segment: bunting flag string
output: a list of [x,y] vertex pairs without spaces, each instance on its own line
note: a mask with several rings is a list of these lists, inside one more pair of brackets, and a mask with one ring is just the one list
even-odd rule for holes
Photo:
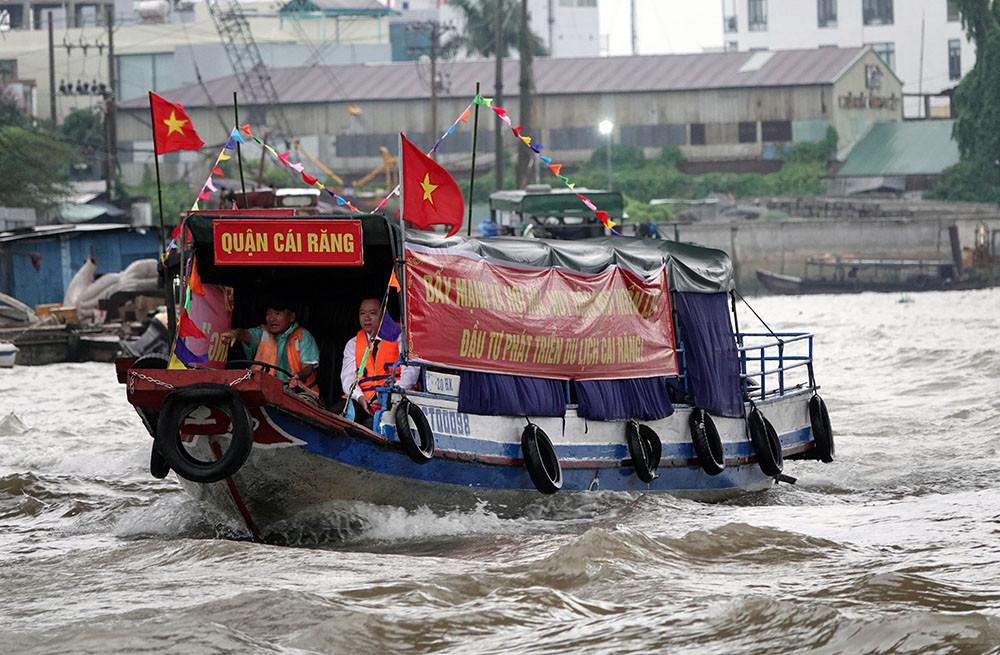
[[487,98],[479,94],[474,99],[472,103],[490,108],[512,131],[516,138],[533,151],[543,163],[547,165],[550,171],[564,183],[596,216],[613,234],[620,235],[614,228],[616,224],[609,216],[607,212],[598,210],[592,201],[575,191],[575,185],[568,177],[561,174],[562,164],[553,164],[551,158],[541,155],[542,145],[537,143],[533,144],[530,136],[522,134],[525,128],[521,125],[514,128],[506,110],[501,107],[493,105],[493,98]]
[[[453,133],[455,128],[459,122],[468,123],[472,107],[472,103],[470,103],[454,122],[446,129],[427,153],[429,155],[436,152],[443,140]],[[400,188],[398,184],[393,190],[389,192],[377,206],[376,209],[380,209],[386,207],[390,198],[399,194]]]

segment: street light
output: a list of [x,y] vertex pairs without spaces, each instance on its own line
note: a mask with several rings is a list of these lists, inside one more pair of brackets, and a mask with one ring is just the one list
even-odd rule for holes
[[598,128],[600,134],[607,136],[606,158],[607,164],[608,183],[607,185],[608,191],[612,191],[612,175],[611,152],[614,124],[611,120],[605,119],[600,122]]

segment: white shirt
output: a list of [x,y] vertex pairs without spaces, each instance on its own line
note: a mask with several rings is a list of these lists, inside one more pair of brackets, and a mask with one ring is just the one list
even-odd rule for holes
[[[350,339],[345,346],[343,354],[341,376],[342,387],[345,394],[349,391],[357,375],[358,368],[356,364],[356,336]],[[418,366],[399,366],[397,386],[407,390],[411,389],[417,382],[420,371]],[[363,394],[361,389],[355,384],[352,396],[353,400],[358,400]]]

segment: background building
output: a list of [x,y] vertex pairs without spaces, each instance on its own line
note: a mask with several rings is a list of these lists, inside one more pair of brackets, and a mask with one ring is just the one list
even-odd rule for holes
[[[652,156],[665,146],[678,146],[690,161],[744,163],[742,170],[760,170],[762,160],[779,160],[787,144],[823,140],[831,126],[837,131],[839,149],[845,154],[875,123],[902,120],[901,83],[871,48],[825,48],[806,50],[555,59],[535,59],[537,119],[526,130],[548,155],[566,163],[581,163],[606,141],[597,128],[602,119],[614,122],[613,141],[642,147]],[[470,104],[478,81],[487,96],[494,83],[493,61],[450,62],[450,85],[439,99],[439,131],[431,130],[428,87],[419,76],[416,62],[318,68],[279,69],[273,72],[282,110],[304,147],[338,173],[367,171],[383,163],[380,145],[395,153],[400,130],[419,146],[428,149],[444,129]],[[200,176],[228,135],[234,78],[230,77],[168,91],[167,97],[184,105],[207,146],[204,153],[172,153],[161,158],[161,169],[170,177]],[[119,113],[119,147],[126,181],[137,180],[151,163],[152,146],[145,98],[124,102]],[[460,124],[439,150],[440,160],[457,170],[470,164],[472,121]],[[494,116],[488,109],[480,115],[478,150],[480,162],[492,161]],[[261,133],[274,123],[274,108],[252,107],[254,129]],[[514,125],[519,125],[515,96],[503,99]],[[507,61],[504,79],[517,80],[519,62]],[[335,87],[323,82],[330,73],[342,83]],[[520,145],[511,135],[509,150]]]
[[724,43],[727,50],[773,50],[820,47],[851,47],[870,45],[903,82],[905,95],[904,114],[907,118],[951,116],[949,96],[922,99],[951,90],[975,64],[975,50],[962,29],[956,2],[952,0],[722,0]]

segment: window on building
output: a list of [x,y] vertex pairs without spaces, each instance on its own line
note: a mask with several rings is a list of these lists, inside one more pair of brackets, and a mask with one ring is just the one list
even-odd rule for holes
[[818,24],[818,28],[832,28],[837,26],[837,0],[817,0]]
[[949,79],[954,80],[960,79],[962,75],[961,70],[961,45],[959,39],[952,39],[948,41],[948,57]]
[[738,30],[738,25],[736,9],[736,0],[723,0],[723,8],[724,32],[728,33],[737,32]]
[[871,46],[874,52],[879,55],[890,69],[895,70],[895,48],[893,42],[882,42],[878,43],[871,43],[865,44]]
[[740,122],[738,126],[738,139],[739,143],[755,143],[757,140],[757,126],[756,122]]
[[690,126],[690,145],[705,145],[706,143],[705,125],[702,123],[692,123]]
[[730,52],[736,52],[740,49],[737,41],[728,41],[726,44],[725,51]]
[[893,24],[893,0],[863,0],[863,21],[864,25],[889,25]]
[[577,6],[582,7],[597,7],[597,0],[578,0]]
[[958,22],[960,18],[957,0],[947,0],[947,22]]
[[761,140],[764,142],[787,142],[792,140],[792,130],[790,121],[761,121]]
[[748,0],[748,22],[750,31],[767,31],[767,0]]

